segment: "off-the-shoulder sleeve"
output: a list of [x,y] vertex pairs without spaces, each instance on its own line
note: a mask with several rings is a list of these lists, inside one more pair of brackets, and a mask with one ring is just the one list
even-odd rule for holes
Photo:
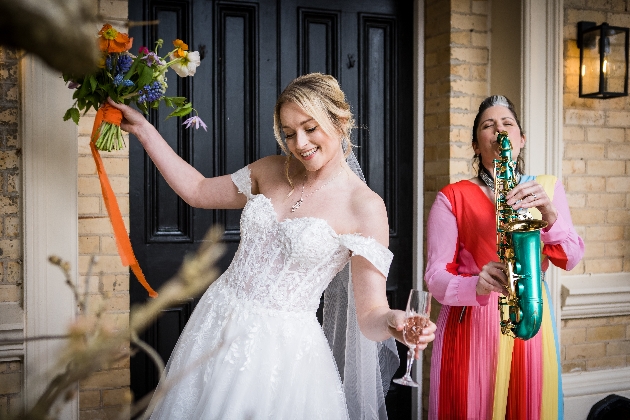
[[393,253],[387,248],[372,238],[367,238],[358,234],[350,234],[340,236],[340,243],[351,251],[353,256],[356,255],[360,255],[369,261],[387,278],[389,270],[393,257]]
[[248,166],[244,167],[231,175],[231,179],[238,189],[239,193],[244,194],[248,200],[252,198],[251,187],[252,184],[251,179],[251,172]]

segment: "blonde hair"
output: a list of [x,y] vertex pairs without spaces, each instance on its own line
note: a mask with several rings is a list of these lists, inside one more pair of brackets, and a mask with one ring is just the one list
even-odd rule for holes
[[341,145],[345,149],[344,158],[352,152],[353,145],[350,141],[351,130],[355,127],[355,122],[347,100],[336,79],[332,76],[319,73],[311,73],[296,78],[283,90],[276,103],[274,110],[274,134],[277,142],[287,157],[285,165],[285,174],[292,188],[293,184],[289,174],[289,166],[291,154],[283,137],[282,126],[280,115],[281,107],[286,103],[294,103],[301,107],[306,113],[317,121],[326,134],[332,137],[341,135]]
[[284,90],[277,100],[274,111],[274,132],[276,140],[284,152],[288,155],[290,154],[283,136],[280,112],[282,105],[289,102],[299,105],[306,113],[317,121],[328,135],[332,137],[340,135],[345,149],[345,157],[351,152],[350,134],[355,124],[349,105],[336,79],[332,76],[319,73],[312,73],[295,78]]

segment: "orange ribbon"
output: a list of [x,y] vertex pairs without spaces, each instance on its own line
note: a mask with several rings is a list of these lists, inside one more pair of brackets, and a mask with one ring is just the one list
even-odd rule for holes
[[101,124],[105,121],[119,126],[122,120],[122,115],[121,111],[108,104],[104,104],[97,112],[94,123],[90,145],[93,157],[95,161],[100,182],[104,201],[112,226],[118,250],[123,266],[129,266],[138,280],[147,291],[152,298],[159,296],[151,287],[146,280],[133,251],[129,237],[126,230],[116,197],[111,186],[100,155],[95,143],[99,135]]

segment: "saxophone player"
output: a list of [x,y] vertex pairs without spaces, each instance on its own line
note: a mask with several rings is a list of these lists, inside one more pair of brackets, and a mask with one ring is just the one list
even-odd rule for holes
[[570,271],[583,257],[584,243],[573,227],[564,189],[560,180],[548,175],[536,177],[523,173],[522,151],[527,141],[512,103],[505,96],[490,96],[481,103],[473,124],[472,145],[474,152],[473,165],[478,171],[477,177],[448,185],[439,192],[431,209],[427,224],[427,264],[425,279],[429,290],[442,305],[432,354],[430,380],[429,419],[529,419],[563,419],[562,392],[558,348],[558,336],[550,305],[548,287],[543,280],[542,325],[536,334],[527,341],[501,334],[498,300],[508,287],[507,269],[497,256],[497,234],[494,186],[494,160],[499,158],[498,132],[507,132],[512,144],[511,156],[515,164],[516,186],[505,195],[505,200],[514,210],[529,209],[534,216],[548,223],[540,234],[542,245],[541,267],[543,274],[551,264]]

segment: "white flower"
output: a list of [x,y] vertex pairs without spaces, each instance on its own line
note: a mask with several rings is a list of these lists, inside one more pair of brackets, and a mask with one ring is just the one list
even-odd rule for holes
[[193,76],[196,72],[196,68],[200,65],[200,57],[198,51],[193,51],[189,52],[186,52],[186,57],[176,58],[172,55],[170,56],[173,60],[171,65],[175,72],[181,77]]
[[207,127],[205,123],[197,116],[194,116],[189,118],[182,123],[182,125],[186,125],[185,129],[186,128],[190,128],[189,127],[194,124],[196,129],[198,129],[200,125],[206,131],[207,131]]

